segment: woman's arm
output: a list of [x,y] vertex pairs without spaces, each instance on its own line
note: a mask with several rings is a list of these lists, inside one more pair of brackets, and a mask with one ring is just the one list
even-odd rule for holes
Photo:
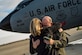
[[32,40],[32,36],[30,36],[30,54],[32,54],[36,53],[36,51],[33,47]]

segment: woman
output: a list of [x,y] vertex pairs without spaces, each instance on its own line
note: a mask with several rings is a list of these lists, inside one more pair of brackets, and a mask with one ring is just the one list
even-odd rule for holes
[[37,55],[43,55],[47,54],[47,51],[44,50],[46,50],[45,47],[45,43],[43,41],[43,36],[41,31],[42,29],[41,21],[37,18],[33,18],[31,22],[30,23],[30,33],[31,31],[30,40],[30,54],[34,54],[37,53]]

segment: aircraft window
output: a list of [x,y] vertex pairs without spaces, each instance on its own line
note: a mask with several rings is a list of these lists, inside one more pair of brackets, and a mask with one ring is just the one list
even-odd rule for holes
[[35,0],[30,0],[28,1],[23,3],[22,1],[19,5],[18,5],[16,9],[19,10],[25,7],[33,1]]

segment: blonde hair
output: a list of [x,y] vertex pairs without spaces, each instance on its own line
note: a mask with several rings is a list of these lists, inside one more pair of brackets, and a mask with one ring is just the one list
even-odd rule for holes
[[33,18],[31,22],[30,23],[30,31],[33,36],[36,36],[41,34],[41,29],[40,31],[41,26],[40,28],[41,23],[40,25],[41,21],[37,18]]

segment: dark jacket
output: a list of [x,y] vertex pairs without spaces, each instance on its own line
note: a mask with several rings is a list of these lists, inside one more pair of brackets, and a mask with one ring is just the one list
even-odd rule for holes
[[[31,35],[30,36],[30,54],[34,54],[37,53],[37,55],[46,55],[48,51],[45,47],[46,44],[43,42],[43,36],[42,35],[34,37]],[[40,41],[40,45],[35,49],[33,48],[32,39],[33,38],[35,40],[39,39]],[[46,50],[47,50],[47,51],[46,52]]]

